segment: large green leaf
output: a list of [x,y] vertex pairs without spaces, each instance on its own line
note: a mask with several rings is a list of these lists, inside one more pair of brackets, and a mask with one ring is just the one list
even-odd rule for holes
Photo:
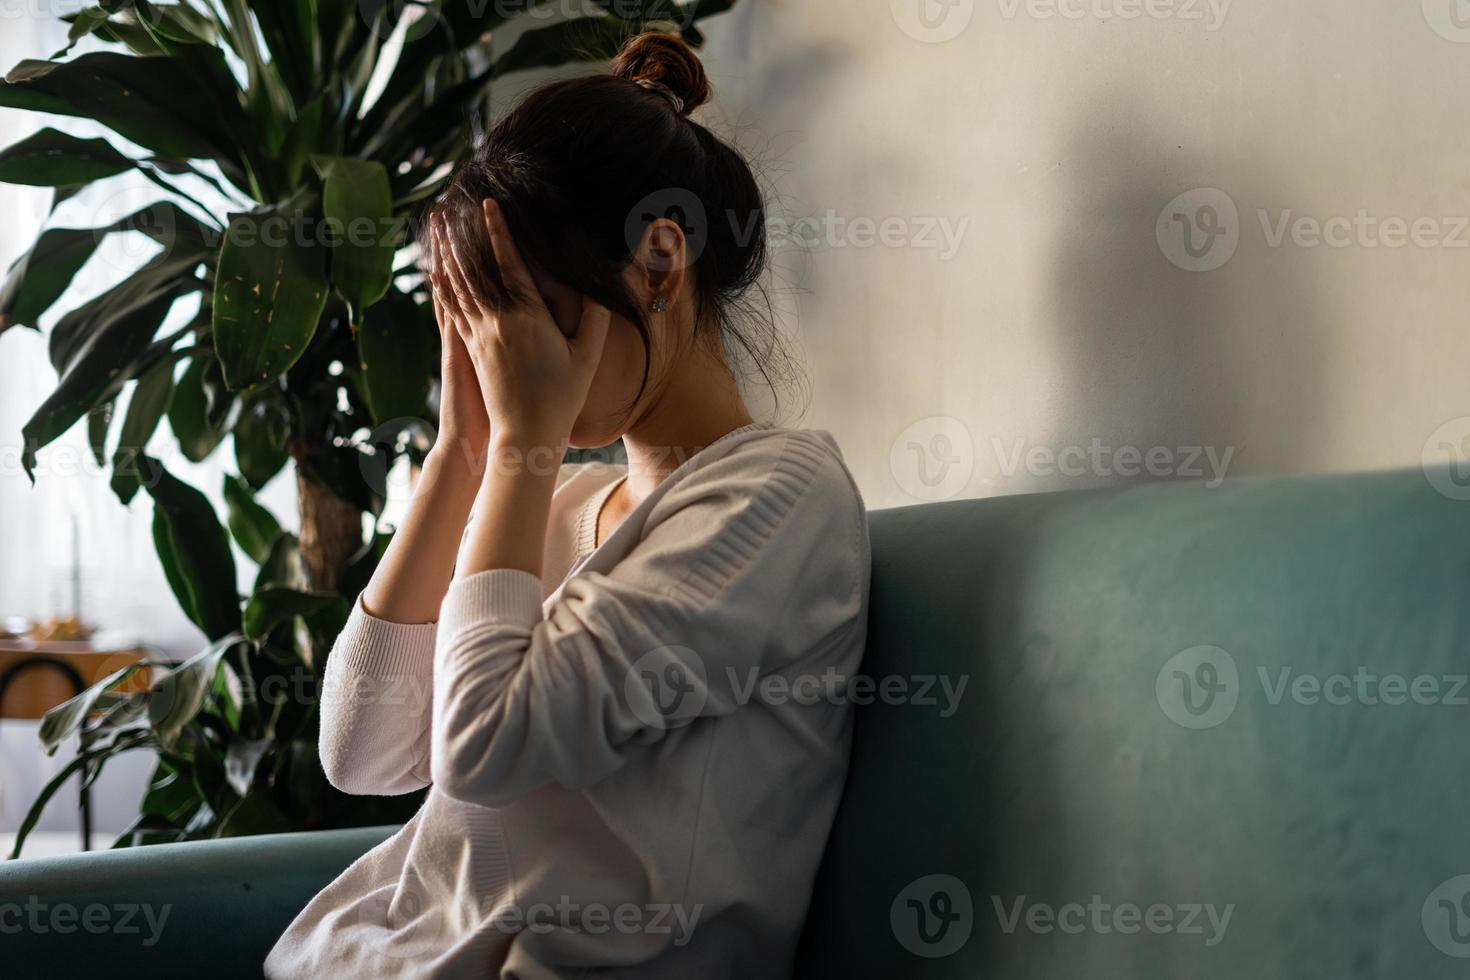
[[114,397],[142,365],[141,357],[180,294],[176,288],[148,296],[137,303],[120,310],[84,340],[58,385],[22,428],[24,445],[22,464],[28,475],[34,471],[37,450],[53,441],[94,408]]
[[[143,58],[111,52],[94,52],[64,63],[30,60],[20,62],[0,84],[0,106],[94,119],[135,143],[172,158],[234,158],[234,139],[227,127],[234,116],[179,59],[163,57]],[[221,53],[210,48],[211,55],[224,65]]]
[[260,490],[282,469],[288,457],[286,444],[290,421],[285,409],[274,392],[268,389],[243,398],[242,410],[233,428],[235,454],[240,473],[253,489]]
[[213,308],[215,348],[223,366],[225,382],[233,391],[256,386],[278,377],[297,361],[314,335],[327,298],[322,249],[315,242],[316,223],[306,211],[289,208],[272,208],[232,217],[219,260]]
[[81,268],[94,253],[101,237],[96,230],[57,228],[45,231],[29,251],[14,263],[0,289],[0,331],[13,324],[37,327],[39,319],[65,291]]
[[173,360],[165,359],[143,374],[138,380],[132,393],[112,461],[111,489],[124,505],[129,504],[140,487],[138,465],[147,445],[167,407],[172,389]]
[[[227,508],[227,523],[235,540],[251,559],[262,566],[269,559],[273,546],[283,533],[279,524],[271,514],[255,500],[253,494],[243,480],[227,474],[224,478],[223,493]],[[247,636],[250,631],[247,623]]]
[[134,161],[114,148],[104,139],[81,139],[48,127],[0,151],[0,182],[35,186],[56,187],[84,184],[114,176],[135,167]]
[[106,292],[71,311],[59,319],[48,337],[48,349],[53,366],[59,371],[69,370],[88,343],[115,321],[165,296],[176,298],[199,289],[201,284],[193,275],[203,260],[203,255],[195,250],[184,249],[174,252],[166,251],[157,255],[144,266]]
[[427,397],[437,370],[439,337],[437,329],[410,298],[394,291],[381,303],[369,310],[357,338],[365,395],[376,421],[381,424],[391,419],[425,418]]
[[[166,251],[137,272],[145,278],[132,287],[120,286],[109,292],[115,296],[157,277],[177,274],[199,263],[214,246],[215,232],[171,202],[158,201],[105,227],[91,229],[55,228],[45,231],[26,254],[12,265],[0,289],[0,331],[13,324],[36,327],[41,316],[58,300],[107,235],[123,232],[140,232],[164,246]],[[78,341],[74,331],[84,329],[88,323],[86,313],[71,317],[67,327],[52,336],[52,350],[63,355],[53,357],[53,364],[64,365],[68,351]],[[95,311],[109,303],[105,300],[87,306]],[[187,262],[187,256],[197,256],[196,262]]]
[[206,387],[208,371],[216,359],[206,356],[193,360],[177,380],[167,411],[170,426],[185,457],[194,462],[201,462],[212,453],[223,439],[224,430],[212,422]]
[[139,461],[143,485],[155,502],[155,545],[177,599],[186,614],[210,639],[219,639],[240,627],[240,606],[236,588],[236,570],[227,535],[208,500],[197,490],[169,474],[157,460],[145,455]]
[[332,235],[331,276],[333,286],[348,306],[352,324],[361,325],[363,313],[386,294],[391,282],[394,257],[401,244],[387,172],[380,162],[352,158],[319,156],[313,159],[323,179],[323,209]]
[[244,631],[247,637],[256,640],[262,640],[275,628],[295,616],[308,616],[345,603],[344,597],[334,592],[304,592],[281,588],[268,588],[252,595],[246,606],[244,617]]
[[253,586],[253,592],[258,593],[272,587],[277,587],[300,591],[309,591],[310,575],[300,548],[299,540],[287,531],[275,540],[267,558],[261,565]]

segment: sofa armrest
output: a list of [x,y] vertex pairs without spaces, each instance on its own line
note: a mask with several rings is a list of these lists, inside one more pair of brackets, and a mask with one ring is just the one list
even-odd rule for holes
[[101,969],[111,976],[260,977],[264,958],[282,931],[313,896],[355,860],[396,831],[397,827],[367,828],[238,838],[130,848],[0,863],[0,941],[7,979],[84,976]]

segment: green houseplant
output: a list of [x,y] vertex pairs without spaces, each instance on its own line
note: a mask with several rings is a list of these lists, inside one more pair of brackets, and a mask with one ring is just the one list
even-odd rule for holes
[[[728,9],[734,0],[592,0],[580,15],[534,0],[411,2],[384,0],[112,0],[68,16],[70,45],[49,59],[22,62],[0,84],[0,106],[91,119],[141,150],[45,129],[0,152],[0,181],[55,188],[56,203],[99,181],[136,171],[160,188],[158,201],[105,228],[46,228],[0,284],[0,330],[48,325],[48,351],[60,381],[23,428],[24,466],[32,472],[38,450],[80,422],[121,503],[150,497],[157,554],[181,608],[211,640],[207,649],[184,664],[154,673],[148,690],[127,694],[118,686],[139,668],[129,665],[47,715],[40,734],[48,752],[73,735],[81,738],[79,757],[44,789],[24,824],[13,857],[50,797],[74,774],[89,782],[121,751],[153,750],[159,761],[139,815],[118,846],[406,819],[419,800],[354,800],[328,786],[316,755],[317,697],[326,652],[385,543],[364,526],[382,508],[382,479],[397,458],[422,452],[432,433],[438,335],[412,252],[413,228],[483,125],[493,81],[512,72],[607,58],[640,29],[676,30],[699,45],[698,20]],[[159,245],[157,253],[98,297],[55,316],[51,311],[103,238],[119,232],[143,233]],[[223,521],[204,494],[170,473],[143,448],[165,420],[187,459],[233,452]],[[301,534],[287,534],[253,495],[266,481],[294,470]],[[250,595],[239,596],[232,538],[258,567]],[[165,332],[165,320],[184,303],[198,308],[184,326]]]

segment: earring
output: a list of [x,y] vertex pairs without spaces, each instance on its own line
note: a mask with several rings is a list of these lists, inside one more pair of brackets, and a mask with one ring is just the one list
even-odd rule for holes
[[668,311],[670,307],[669,301],[665,296],[659,295],[655,296],[651,304],[651,310],[655,313],[664,313]]

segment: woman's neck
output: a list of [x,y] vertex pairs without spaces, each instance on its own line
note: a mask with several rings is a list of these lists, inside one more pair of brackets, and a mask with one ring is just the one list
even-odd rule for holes
[[732,374],[726,364],[707,363],[706,369],[685,371],[668,382],[654,407],[622,437],[628,456],[629,474],[621,495],[635,504],[652,491],[665,477],[693,455],[726,434],[753,421]]

